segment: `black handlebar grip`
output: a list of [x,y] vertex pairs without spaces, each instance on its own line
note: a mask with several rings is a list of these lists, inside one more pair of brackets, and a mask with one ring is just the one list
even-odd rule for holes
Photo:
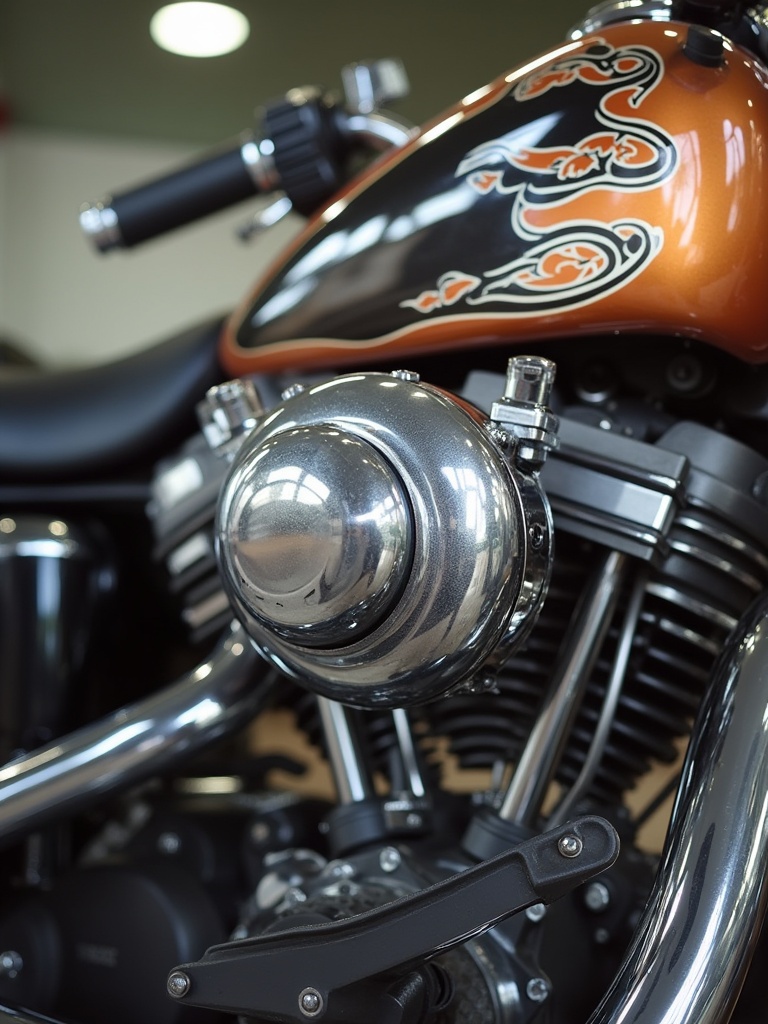
[[227,207],[235,203],[278,186],[267,160],[252,137],[243,137],[226,149],[217,151],[192,164],[124,193],[109,197],[81,210],[80,225],[101,252],[116,248],[128,248]]

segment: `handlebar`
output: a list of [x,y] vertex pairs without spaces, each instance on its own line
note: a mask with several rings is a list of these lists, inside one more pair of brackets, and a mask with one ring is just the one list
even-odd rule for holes
[[271,145],[260,144],[253,135],[244,134],[233,144],[210,153],[183,168],[128,191],[107,197],[96,203],[86,205],[80,212],[80,227],[102,253],[117,248],[128,248],[260,193],[269,192],[280,186],[270,151]]
[[140,186],[84,206],[80,213],[80,227],[100,252],[131,247],[255,195],[282,190],[297,212],[310,214],[343,184],[349,155],[361,148],[376,150],[406,143],[412,134],[410,127],[393,117],[372,109],[363,111],[359,102],[351,111],[338,103],[334,97],[312,86],[291,90],[284,98],[264,107],[261,134],[246,132],[233,142],[182,168]]

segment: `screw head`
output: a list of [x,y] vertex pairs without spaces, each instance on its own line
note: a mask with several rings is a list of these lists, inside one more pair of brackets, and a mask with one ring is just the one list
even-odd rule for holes
[[311,987],[307,987],[300,992],[298,1001],[300,1010],[303,1015],[309,1017],[314,1017],[321,1013],[324,1005],[322,995],[315,989]]
[[530,978],[526,986],[526,993],[529,999],[538,1003],[542,1002],[548,998],[549,992],[549,986],[546,980],[540,977]]
[[558,841],[558,849],[560,854],[567,858],[573,858],[577,857],[581,854],[583,847],[582,841],[576,836],[571,834],[567,834]]
[[401,369],[395,369],[390,372],[391,377],[404,381],[414,383],[419,383],[420,380],[420,376],[418,372]]
[[600,913],[606,910],[610,906],[611,898],[610,891],[604,882],[596,881],[589,884],[584,891],[584,904],[592,913]]
[[167,982],[167,991],[173,997],[178,999],[183,997],[190,991],[191,985],[191,980],[183,971],[173,971],[169,976]]

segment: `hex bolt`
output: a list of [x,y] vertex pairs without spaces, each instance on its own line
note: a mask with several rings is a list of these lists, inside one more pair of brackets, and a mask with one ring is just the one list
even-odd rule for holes
[[526,993],[529,999],[535,1002],[540,1003],[546,1000],[549,995],[549,986],[546,980],[540,977],[534,977],[529,980],[526,986]]
[[611,902],[611,896],[610,891],[604,882],[596,881],[589,884],[584,891],[584,905],[593,913],[600,913],[607,910]]
[[390,846],[382,849],[379,855],[379,864],[382,871],[389,873],[396,871],[400,865],[402,859],[399,850],[395,847]]
[[168,993],[174,998],[179,999],[187,995],[191,987],[191,980],[183,971],[174,971],[168,976],[167,987]]
[[314,1017],[321,1013],[324,1005],[322,995],[315,989],[311,987],[307,987],[300,992],[298,1001],[300,1010],[303,1015],[307,1017]]
[[558,843],[558,848],[559,852],[563,857],[570,858],[576,858],[581,854],[583,847],[582,841],[576,836],[571,834],[567,834],[560,839]]
[[390,376],[403,381],[414,383],[419,383],[420,379],[420,376],[418,372],[401,369],[398,369],[391,371]]
[[545,904],[541,903],[537,903],[532,905],[525,910],[525,915],[528,920],[536,924],[545,918],[547,912],[547,908]]

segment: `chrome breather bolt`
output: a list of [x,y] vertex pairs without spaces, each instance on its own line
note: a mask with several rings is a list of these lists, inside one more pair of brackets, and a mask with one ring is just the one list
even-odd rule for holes
[[204,436],[212,450],[230,460],[264,412],[264,405],[254,384],[251,380],[237,378],[208,389],[205,397],[197,406],[197,416]]
[[490,417],[493,424],[516,441],[516,458],[534,468],[540,468],[549,452],[557,448],[559,420],[552,412],[549,406],[557,366],[551,361],[542,357],[526,355],[513,357],[509,360],[503,397],[492,405]]

